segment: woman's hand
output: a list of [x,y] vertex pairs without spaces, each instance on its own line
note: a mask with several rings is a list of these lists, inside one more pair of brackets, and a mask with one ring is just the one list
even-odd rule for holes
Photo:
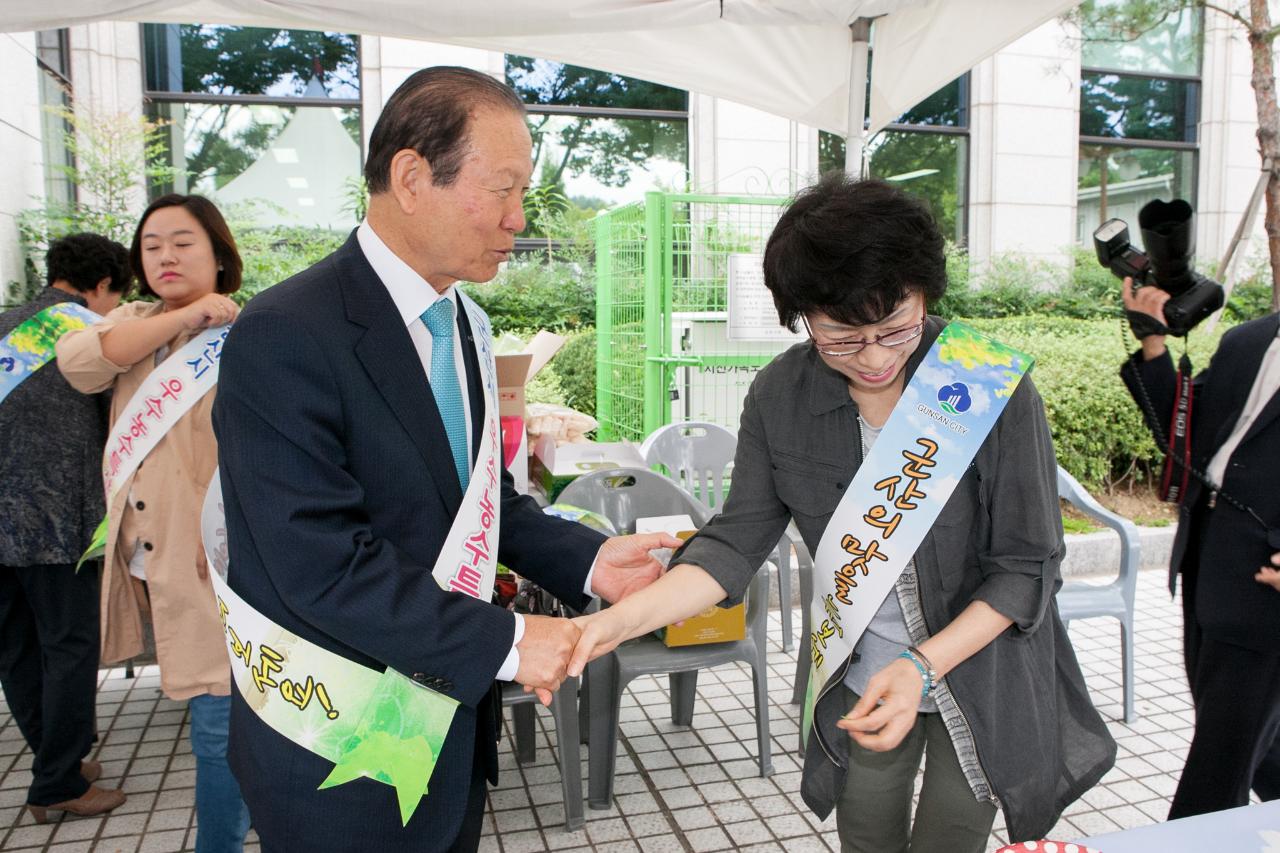
[[1272,566],[1267,566],[1261,567],[1254,577],[1257,582],[1268,585],[1280,592],[1280,551],[1271,556],[1271,562]]
[[896,748],[914,726],[923,688],[923,676],[912,662],[902,658],[898,658],[870,678],[865,693],[851,711],[837,723],[838,727],[847,731],[860,746],[871,751],[884,752]]
[[196,331],[232,323],[241,309],[236,303],[225,295],[217,293],[209,293],[179,311],[184,329]]
[[587,663],[614,650],[620,643],[643,632],[625,617],[625,609],[618,607],[610,607],[597,612],[578,617],[573,620],[580,630],[581,634],[567,667],[568,675],[572,677],[580,676]]

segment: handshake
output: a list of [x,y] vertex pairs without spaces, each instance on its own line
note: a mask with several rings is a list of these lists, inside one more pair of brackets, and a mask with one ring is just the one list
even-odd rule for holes
[[[549,705],[554,692],[568,676],[578,677],[588,662],[614,649],[620,642],[644,632],[622,609],[613,608],[573,619],[531,615],[524,615],[525,634],[517,645],[519,664],[515,679],[528,692],[535,692],[542,704]],[[668,534],[654,533],[615,537],[604,543],[597,556],[591,579],[591,591],[610,603],[616,603],[656,581],[666,568],[650,552],[656,549],[680,547],[682,541]]]

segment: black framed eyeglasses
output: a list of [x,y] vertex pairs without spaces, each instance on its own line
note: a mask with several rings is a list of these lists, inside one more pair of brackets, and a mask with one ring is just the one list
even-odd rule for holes
[[803,321],[816,350],[821,354],[833,357],[844,357],[858,353],[873,343],[885,347],[894,347],[902,345],[920,336],[925,323],[926,314],[922,314],[920,321],[914,325],[877,336],[870,340],[854,341],[839,341],[826,345],[820,344],[814,335],[806,317],[800,315]]

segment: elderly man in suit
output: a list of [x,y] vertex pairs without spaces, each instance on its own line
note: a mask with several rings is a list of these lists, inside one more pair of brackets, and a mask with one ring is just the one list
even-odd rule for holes
[[[453,284],[489,281],[512,251],[532,170],[531,141],[522,104],[509,88],[479,72],[441,67],[415,72],[389,99],[371,135],[365,173],[371,195],[367,219],[337,252],[251,301],[225,342],[214,422],[219,444],[232,589],[266,618],[302,639],[370,668],[393,670],[458,703],[426,795],[403,827],[391,788],[366,778],[318,791],[333,765],[272,728],[241,695],[233,698],[229,756],[265,851],[476,850],[482,821],[486,778],[496,782],[496,680],[515,680],[545,699],[561,682],[579,631],[569,620],[515,615],[492,605],[476,573],[458,571],[444,584],[439,573],[467,555],[450,552],[461,518],[475,506],[475,485],[495,472],[491,431],[496,423],[486,316]],[[679,544],[661,534],[607,539],[587,528],[543,515],[531,499],[517,495],[501,470],[497,558],[579,610],[593,594],[613,601],[654,580],[661,569],[648,550]]]
[[[1280,468],[1280,315],[1273,313],[1230,329],[1223,337],[1209,367],[1194,378],[1190,423],[1190,469],[1170,565],[1170,592],[1181,574],[1185,663],[1196,715],[1194,735],[1169,815],[1170,820],[1248,804],[1250,787],[1264,800],[1280,798],[1280,587],[1273,566],[1280,566],[1280,503],[1275,497]],[[1175,410],[1176,374],[1162,334],[1146,334],[1120,373],[1157,433],[1162,436]],[[1170,296],[1154,286],[1133,291],[1127,279],[1123,291],[1125,307],[1164,324],[1163,306]]]

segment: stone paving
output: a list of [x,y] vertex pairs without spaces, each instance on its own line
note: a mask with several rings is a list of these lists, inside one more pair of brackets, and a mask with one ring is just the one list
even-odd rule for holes
[[[569,834],[564,829],[564,805],[554,753],[555,731],[550,714],[539,708],[535,762],[517,765],[509,734],[502,743],[502,784],[491,792],[481,850],[508,853],[545,850],[642,851],[652,853],[738,849],[795,852],[839,850],[833,817],[822,823],[809,814],[799,798],[798,707],[789,704],[796,652],[783,653],[777,611],[771,613],[769,664],[774,776],[760,779],[754,762],[755,726],[749,668],[733,664],[701,673],[693,728],[684,730],[670,724],[666,678],[637,678],[624,695],[614,805],[608,811],[586,808],[586,828]],[[130,800],[105,818],[67,817],[40,827],[23,809],[31,758],[3,702],[0,708],[0,851],[159,853],[194,850],[194,760],[190,753],[185,705],[161,697],[155,667],[143,667],[129,680],[122,669],[102,670],[98,702],[101,743],[96,752],[108,786],[122,785]],[[1099,785],[1068,809],[1051,836],[1065,841],[1164,820],[1190,738],[1193,716],[1182,670],[1180,612],[1165,590],[1162,570],[1140,573],[1136,619],[1136,720],[1131,726],[1121,722],[1121,685],[1118,624],[1112,619],[1085,620],[1071,624],[1071,635],[1093,696],[1119,743],[1118,763]],[[1003,823],[998,817],[989,850],[1004,844]],[[246,850],[259,850],[252,832]]]

